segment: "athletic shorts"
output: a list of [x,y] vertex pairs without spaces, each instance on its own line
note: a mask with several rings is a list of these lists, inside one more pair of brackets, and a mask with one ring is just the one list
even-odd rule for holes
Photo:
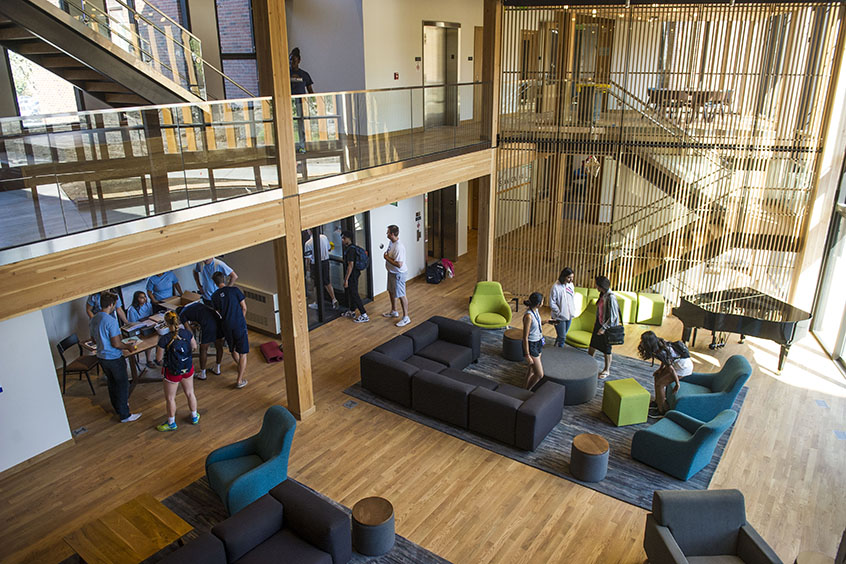
[[313,282],[316,284],[318,283],[318,268],[320,269],[320,273],[322,278],[322,283],[324,286],[331,283],[330,276],[330,271],[329,260],[321,261],[319,268],[317,263],[312,263],[311,268]]
[[201,329],[201,344],[209,344],[214,342],[220,338],[223,338],[219,331],[219,325],[216,323],[205,323],[200,325]]
[[245,354],[249,353],[249,348],[248,335],[247,331],[240,331],[236,332],[225,332],[225,339],[231,353],[232,352],[236,352],[240,354]]
[[679,358],[674,361],[674,368],[678,377],[681,378],[688,376],[693,373],[693,364],[691,358]]
[[177,383],[184,379],[192,378],[194,374],[194,369],[193,364],[189,372],[181,375],[176,375],[172,374],[168,371],[166,367],[162,368],[164,379],[170,382]]
[[543,348],[543,340],[536,341],[528,341],[529,349],[529,354],[533,357],[537,358],[541,355]]
[[394,273],[388,272],[387,291],[388,289],[389,294],[397,298],[406,297],[406,286],[407,272]]

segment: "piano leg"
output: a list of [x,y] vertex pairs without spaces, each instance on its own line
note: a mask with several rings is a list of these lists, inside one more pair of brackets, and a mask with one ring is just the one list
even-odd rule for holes
[[682,341],[687,342],[690,340],[691,336],[691,328],[687,326],[683,326]]
[[717,341],[717,336],[715,331],[712,331],[712,340],[709,346],[710,351],[711,350],[715,350],[718,346]]
[[745,335],[741,334],[740,337],[739,343],[742,344],[745,342]]
[[778,365],[778,372],[781,372],[789,351],[790,345],[781,345],[780,350]]
[[694,328],[693,331],[692,339],[691,341],[690,348],[694,348],[698,332],[698,328]]

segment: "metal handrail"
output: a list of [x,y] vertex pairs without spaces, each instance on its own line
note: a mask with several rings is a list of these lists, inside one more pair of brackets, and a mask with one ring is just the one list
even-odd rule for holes
[[[256,94],[251,92],[234,80],[203,58],[199,57],[204,66],[208,66],[212,70],[219,75],[225,80],[229,81],[238,88],[249,96],[249,98],[257,98]],[[209,97],[208,91],[206,96]]]
[[371,89],[347,91],[321,92],[320,93],[291,95],[292,99],[298,99],[313,96],[327,96],[366,93],[398,91],[404,91],[431,88],[456,87],[465,86],[490,84],[490,81],[480,81],[478,82],[466,82],[450,84],[426,85],[417,85],[376,89]]

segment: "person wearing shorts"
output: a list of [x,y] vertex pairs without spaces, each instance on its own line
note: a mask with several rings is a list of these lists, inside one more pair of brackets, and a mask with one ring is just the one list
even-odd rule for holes
[[527,309],[523,316],[523,343],[524,355],[528,364],[525,388],[531,389],[540,382],[544,375],[541,357],[544,344],[544,338],[542,332],[542,323],[539,310],[543,303],[543,294],[534,291],[524,303]]
[[[330,298],[334,309],[338,308],[339,303],[335,295],[330,276],[330,267],[329,265],[331,245],[327,236],[321,233],[319,236],[319,241],[320,261],[315,257],[314,246],[314,231],[309,229],[309,234],[311,235],[304,245],[304,256],[310,265],[312,280],[316,286],[318,280],[322,280],[322,286]],[[321,293],[319,290],[315,301],[307,306],[311,309],[318,309],[318,303]]]
[[223,334],[233,358],[238,365],[238,375],[235,388],[240,389],[248,385],[245,377],[249,347],[246,319],[247,308],[244,295],[239,288],[231,286],[225,286],[225,276],[222,272],[218,272],[213,275],[213,279],[218,288],[212,296],[212,303],[222,318]]
[[652,331],[647,331],[642,334],[638,349],[639,356],[645,360],[659,360],[660,364],[659,368],[653,373],[655,394],[655,405],[650,407],[650,417],[660,417],[670,409],[666,401],[666,387],[673,383],[676,393],[680,387],[679,380],[693,373],[693,364],[687,347],[682,341],[668,342],[660,338]]
[[185,328],[191,330],[191,325],[200,329],[199,363],[200,371],[196,378],[200,380],[207,380],[207,356],[210,345],[214,342],[216,356],[215,367],[211,369],[212,373],[220,376],[223,353],[224,340],[221,316],[216,310],[198,301],[176,310]]
[[159,339],[156,350],[156,358],[158,363],[162,364],[163,383],[166,402],[167,420],[156,427],[158,431],[164,432],[177,430],[178,426],[175,421],[176,409],[175,397],[180,386],[186,396],[191,414],[190,422],[195,425],[199,423],[199,416],[193,382],[194,368],[192,363],[189,370],[182,374],[175,374],[170,371],[165,356],[176,340],[180,339],[190,342],[191,351],[197,350],[197,344],[191,331],[181,327],[179,316],[174,312],[166,312],[164,321],[170,330],[168,334],[162,335]]
[[391,311],[382,314],[388,318],[396,318],[400,317],[397,307],[397,300],[401,304],[403,315],[396,324],[397,327],[403,327],[411,322],[409,315],[408,301],[406,295],[406,282],[407,278],[406,251],[404,246],[399,240],[399,228],[395,225],[389,225],[386,234],[390,242],[383,256],[388,276],[387,283],[387,289],[391,302]]

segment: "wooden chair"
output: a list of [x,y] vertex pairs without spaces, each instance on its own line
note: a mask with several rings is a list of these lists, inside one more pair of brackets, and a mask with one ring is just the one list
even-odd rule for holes
[[[83,354],[82,347],[76,334],[75,333],[58,343],[57,348],[63,363],[63,370],[62,393],[65,393],[67,373],[78,373],[80,381],[83,374],[85,374],[93,395],[97,395],[96,394],[88,372],[96,368],[99,375],[99,360],[96,356]],[[75,344],[78,348],[78,357],[73,359],[69,364],[65,356],[65,352],[72,348]]]

